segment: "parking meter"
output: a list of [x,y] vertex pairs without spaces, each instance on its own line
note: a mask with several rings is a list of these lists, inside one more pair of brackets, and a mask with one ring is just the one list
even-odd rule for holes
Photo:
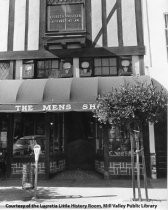
[[34,149],[35,161],[35,180],[34,187],[35,185],[34,192],[34,199],[38,198],[37,197],[36,195],[37,193],[37,186],[38,172],[38,162],[41,149],[41,146],[37,144],[36,144],[33,149]]
[[36,162],[38,162],[39,157],[41,149],[41,146],[37,144],[36,144],[33,149],[34,149],[35,161]]

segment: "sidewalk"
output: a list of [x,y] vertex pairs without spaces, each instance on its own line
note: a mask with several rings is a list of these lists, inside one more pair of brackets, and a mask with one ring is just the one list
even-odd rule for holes
[[[68,180],[65,179],[61,180],[54,178],[49,180],[40,180],[38,183],[38,193],[39,199],[32,201],[31,198],[33,195],[33,191],[28,192],[21,189],[21,180],[6,180],[0,181],[0,208],[4,208],[27,209],[35,208],[42,209],[82,209],[95,209],[99,208],[106,209],[104,208],[115,209],[154,209],[161,210],[168,209],[168,203],[167,201],[168,195],[166,187],[166,179],[153,180],[152,179],[148,185],[149,187],[148,192],[150,201],[144,201],[140,202],[136,201],[132,201],[133,194],[132,196],[131,180],[111,180],[107,181],[99,179],[100,180],[72,180],[74,179]],[[144,200],[145,194],[142,186],[142,196]]]

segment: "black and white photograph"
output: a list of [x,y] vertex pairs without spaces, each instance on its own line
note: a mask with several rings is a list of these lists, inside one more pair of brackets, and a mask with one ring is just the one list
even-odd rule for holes
[[99,209],[130,210],[168,210],[168,143],[167,125],[168,114],[168,0],[0,0],[0,209]]

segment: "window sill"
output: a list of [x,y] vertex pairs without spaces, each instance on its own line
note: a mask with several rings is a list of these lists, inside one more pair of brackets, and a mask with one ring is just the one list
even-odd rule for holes
[[76,35],[86,35],[86,30],[76,30],[72,31],[53,31],[49,32],[49,31],[45,33],[45,36],[53,37],[51,36],[56,37],[57,37],[61,35],[62,36],[73,35],[71,36]]

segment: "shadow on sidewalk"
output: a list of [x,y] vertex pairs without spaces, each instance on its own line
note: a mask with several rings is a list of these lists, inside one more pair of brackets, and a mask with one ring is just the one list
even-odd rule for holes
[[[26,191],[21,188],[13,187],[11,188],[6,188],[0,189],[0,203],[1,201],[5,201],[7,202],[20,200],[23,201],[31,201],[31,200],[34,196],[34,192],[33,190],[29,191]],[[115,197],[118,195],[99,195],[91,196],[73,195],[63,195],[58,193],[52,188],[47,189],[41,188],[39,188],[37,192],[38,197],[39,201],[39,202],[43,200],[54,199],[71,199],[88,198],[96,198],[101,197],[99,198],[106,197]]]
[[0,189],[0,201],[10,201],[23,200],[27,195],[28,197],[28,192],[25,191],[20,188],[14,187],[10,187],[12,188],[6,188]]
[[[63,179],[61,180],[56,177],[54,177],[54,178],[46,180],[39,180],[38,182],[38,186],[41,187],[83,187],[85,188],[90,187],[97,188],[95,187],[104,188],[118,187],[121,188],[132,188],[132,183],[131,179],[114,179],[106,180],[102,179],[98,180],[80,179]],[[167,180],[165,179],[160,179],[154,180],[148,179],[148,188],[155,189],[163,189],[167,188]],[[21,187],[21,183],[22,183],[21,179],[7,179],[5,180],[0,180],[0,187]],[[142,189],[144,187],[143,180],[141,180],[141,185]]]

